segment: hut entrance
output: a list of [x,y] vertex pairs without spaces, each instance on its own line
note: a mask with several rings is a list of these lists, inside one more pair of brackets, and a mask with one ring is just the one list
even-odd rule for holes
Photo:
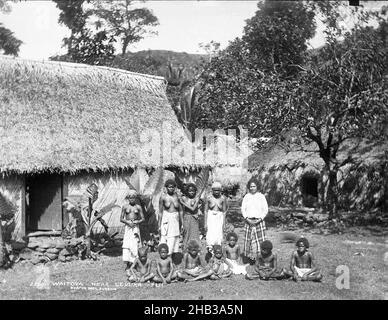
[[62,176],[54,174],[39,174],[27,178],[26,185],[26,219],[27,231],[48,230],[62,230]]
[[303,205],[307,207],[316,207],[318,199],[318,179],[316,176],[310,175],[306,175],[302,177],[301,182],[301,188],[303,199]]

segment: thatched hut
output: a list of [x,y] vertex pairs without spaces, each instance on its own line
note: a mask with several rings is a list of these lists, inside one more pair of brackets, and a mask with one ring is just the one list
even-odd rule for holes
[[[128,189],[125,178],[142,187],[147,179],[147,171],[160,166],[167,168],[200,168],[201,162],[183,151],[192,147],[168,102],[165,92],[166,84],[164,78],[109,68],[50,61],[40,62],[0,56],[0,105],[1,109],[0,138],[0,197],[13,218],[9,225],[12,238],[17,239],[32,231],[43,230],[61,230],[66,224],[67,217],[61,205],[64,197],[79,197],[91,182],[98,184],[100,207],[111,207],[105,218],[111,229],[122,228],[119,220],[120,206]],[[95,228],[101,228],[98,222]]]
[[[284,143],[278,141],[249,157],[249,167],[252,174],[258,178],[261,190],[266,194],[269,204],[276,206],[299,206],[316,207],[323,204],[324,186],[324,179],[323,172],[324,162],[320,157],[316,145],[311,143],[300,148],[296,144]],[[388,143],[370,144],[360,139],[356,139],[343,144],[339,150],[338,155],[338,160],[344,160],[350,154],[357,160],[344,166],[340,169],[337,177],[339,192],[339,198],[338,208],[345,210],[353,210],[388,209]]]

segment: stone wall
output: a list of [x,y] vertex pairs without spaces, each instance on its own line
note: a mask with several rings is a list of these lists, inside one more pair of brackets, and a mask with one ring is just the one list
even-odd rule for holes
[[[50,261],[70,262],[74,260],[83,259],[86,246],[83,237],[68,239],[63,239],[62,237],[44,236],[40,236],[38,237],[30,237],[27,242],[20,242],[11,244],[13,256],[18,257],[18,260],[25,260],[33,264],[46,263]],[[109,239],[109,243],[106,242],[108,238],[99,237],[101,238],[95,239],[97,242],[94,252],[100,248],[98,247],[105,248],[104,252],[109,249],[113,250],[113,249],[121,251],[122,239]]]

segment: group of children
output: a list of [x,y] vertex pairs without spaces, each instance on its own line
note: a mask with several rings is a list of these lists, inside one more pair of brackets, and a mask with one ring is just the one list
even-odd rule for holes
[[213,245],[213,254],[207,264],[200,254],[200,244],[195,240],[190,240],[180,268],[174,265],[170,255],[168,255],[169,249],[166,243],[160,244],[158,248],[159,257],[156,262],[156,272],[152,272],[152,262],[148,257],[147,252],[147,248],[143,247],[138,250],[138,257],[127,271],[128,281],[144,283],[148,281],[159,283],[167,284],[173,281],[181,281],[188,282],[202,280],[206,279],[217,280],[230,277],[233,274],[245,274],[245,279],[250,280],[258,279],[265,280],[271,280],[292,279],[296,281],[321,281],[322,275],[318,268],[316,267],[313,255],[309,250],[309,243],[307,239],[303,237],[297,240],[296,245],[297,249],[292,253],[290,265],[290,269],[280,269],[278,265],[276,253],[272,253],[273,247],[272,243],[268,240],[263,241],[260,245],[261,250],[257,255],[254,266],[244,265],[240,264],[240,249],[237,243],[237,236],[234,232],[230,232],[227,236],[227,244],[223,249],[221,245]]

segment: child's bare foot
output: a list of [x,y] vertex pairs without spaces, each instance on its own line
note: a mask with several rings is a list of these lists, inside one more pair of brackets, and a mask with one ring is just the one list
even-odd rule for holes
[[253,278],[248,274],[246,274],[245,277],[245,279],[249,280],[253,280]]

